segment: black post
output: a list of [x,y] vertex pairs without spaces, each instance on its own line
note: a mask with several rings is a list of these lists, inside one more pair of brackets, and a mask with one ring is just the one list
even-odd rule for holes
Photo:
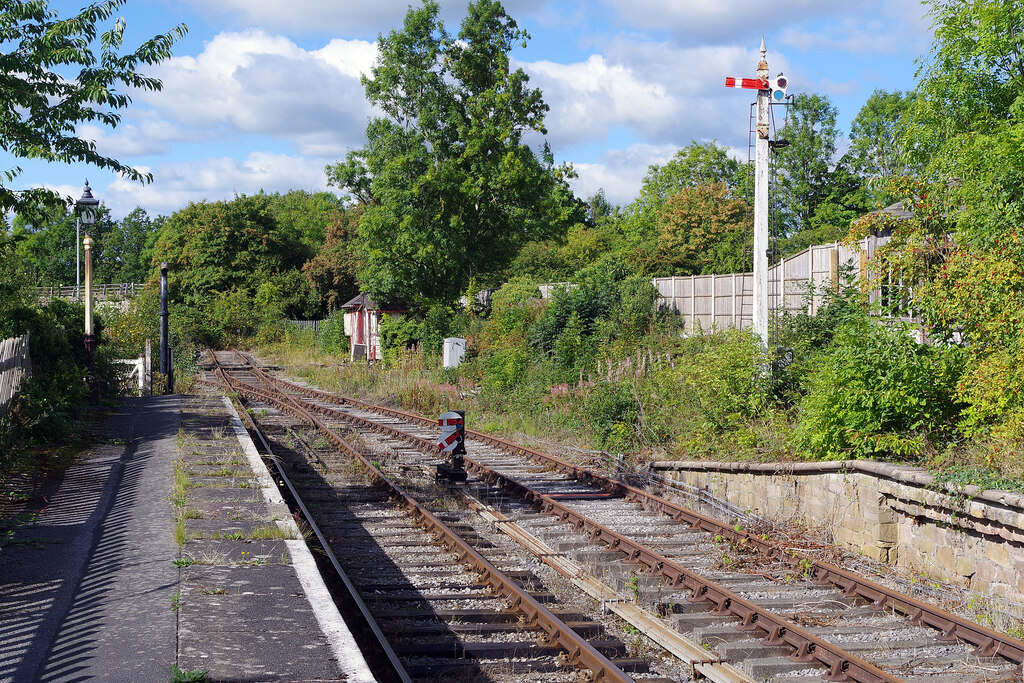
[[[168,263],[162,262],[160,268],[161,276],[160,283],[161,291],[160,295],[161,299],[160,324],[160,372],[164,377],[168,377],[170,373],[170,357],[168,345],[168,319],[169,315],[168,308]],[[172,390],[168,385],[167,394]]]

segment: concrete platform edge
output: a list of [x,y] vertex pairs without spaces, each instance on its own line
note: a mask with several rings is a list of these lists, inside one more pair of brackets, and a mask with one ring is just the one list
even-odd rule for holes
[[[309,548],[301,537],[297,540],[286,540],[293,566],[317,621],[329,643],[338,665],[339,671],[349,681],[361,683],[377,683],[375,678],[329,593]],[[223,397],[223,401],[231,417],[232,429],[259,483],[259,487],[268,505],[284,505],[283,498],[229,398]],[[299,530],[292,518],[276,522],[280,526],[300,537]]]

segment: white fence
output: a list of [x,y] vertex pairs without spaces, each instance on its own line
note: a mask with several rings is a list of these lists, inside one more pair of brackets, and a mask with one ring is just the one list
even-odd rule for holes
[[[867,264],[876,249],[888,241],[887,237],[869,236],[856,246],[850,247],[839,243],[813,246],[781,261],[768,270],[769,310],[797,312],[806,310],[813,316],[823,302],[823,292],[830,286],[838,286],[842,270],[848,268],[863,281],[869,277]],[[671,308],[682,316],[685,331],[722,329],[732,327],[743,329],[752,326],[753,302],[753,273],[734,273],[733,274],[654,278],[653,283],[660,293],[659,305]],[[877,289],[867,292],[872,303],[881,295]],[[809,290],[815,293],[809,297]]]
[[29,349],[29,334],[0,341],[0,416],[6,414],[24,379],[31,375],[32,370]]

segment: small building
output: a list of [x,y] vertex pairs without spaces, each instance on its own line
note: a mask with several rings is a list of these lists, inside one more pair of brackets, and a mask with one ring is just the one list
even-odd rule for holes
[[381,321],[384,315],[397,316],[406,313],[405,309],[396,307],[384,308],[378,305],[366,293],[361,293],[340,307],[344,312],[344,332],[349,338],[351,360],[380,361],[382,350],[379,329]]

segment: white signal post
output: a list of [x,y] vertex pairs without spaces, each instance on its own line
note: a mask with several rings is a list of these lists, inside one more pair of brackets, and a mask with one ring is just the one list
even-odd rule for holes
[[[755,152],[755,193],[753,254],[754,294],[753,324],[755,333],[761,338],[763,348],[767,348],[769,338],[768,321],[768,292],[769,206],[768,195],[769,173],[769,114],[771,90],[763,87],[758,90],[757,105]],[[762,39],[757,76],[765,84],[769,76],[764,39]]]
[[769,241],[768,228],[769,208],[768,195],[769,173],[770,104],[774,93],[781,93],[781,99],[785,98],[786,79],[782,75],[770,82],[764,39],[762,39],[756,79],[726,77],[726,87],[757,89],[757,115],[756,120],[753,267],[754,287],[753,328],[766,349],[768,342],[768,257]]

